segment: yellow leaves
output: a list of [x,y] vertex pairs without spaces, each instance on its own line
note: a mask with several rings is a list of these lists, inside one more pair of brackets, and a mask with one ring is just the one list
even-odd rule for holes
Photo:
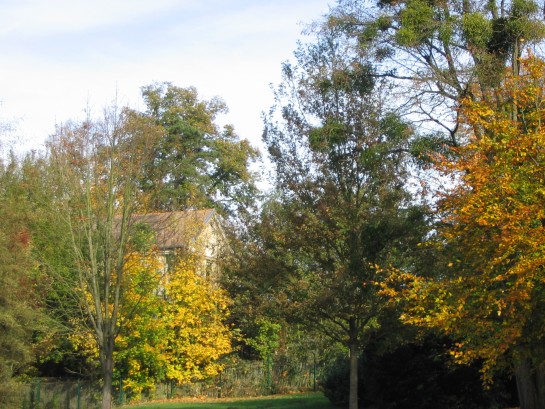
[[[225,323],[230,303],[226,293],[195,273],[198,260],[185,259],[172,271],[167,274],[161,259],[156,253],[143,254],[131,253],[126,258],[123,270],[119,322],[121,331],[116,340],[116,349],[114,356],[116,374],[124,379],[124,389],[130,389],[133,395],[137,395],[147,388],[152,388],[154,384],[167,378],[181,383],[217,374],[223,367],[216,361],[232,350],[230,327]],[[83,320],[74,320],[75,331],[70,337],[76,348],[93,360],[98,359],[99,353],[97,344]]]
[[458,362],[462,362],[470,357],[471,353],[464,351],[464,342],[455,342],[452,349],[449,352],[452,357]]
[[[139,375],[142,379],[138,382],[146,382],[149,377],[156,377],[163,373],[166,378],[174,380],[179,383],[189,382],[194,379],[201,379],[212,374],[216,374],[223,368],[216,362],[220,357],[232,351],[230,328],[223,322],[227,316],[226,308],[229,302],[224,292],[195,274],[194,260],[187,259],[182,261],[173,271],[169,272],[167,279],[162,283],[163,289],[161,296],[153,295],[159,303],[159,311],[154,318],[143,323],[144,327],[132,329],[131,335],[135,340],[133,352],[127,355],[141,361],[149,362],[152,356],[157,365],[156,373],[142,378],[142,371],[128,372],[127,376],[134,380]],[[144,328],[143,335],[141,339],[135,339]],[[137,369],[137,365],[131,364],[131,368]]]
[[440,329],[463,341],[452,350],[452,356],[462,363],[479,358],[484,361],[484,376],[488,377],[495,364],[516,345],[527,344],[529,339],[540,339],[541,334],[533,332],[532,328],[543,328],[544,324],[534,322],[540,315],[540,293],[544,282],[545,250],[545,215],[544,211],[545,139],[545,62],[533,57],[522,61],[522,76],[508,78],[502,89],[464,101],[461,111],[466,123],[474,132],[467,145],[458,147],[452,155],[438,158],[436,169],[449,175],[458,175],[457,182],[443,199],[441,203],[444,225],[438,233],[446,248],[451,249],[457,258],[460,253],[463,262],[447,261],[439,279],[413,281],[405,292],[407,308],[402,318],[404,322]]
[[197,275],[191,263],[181,263],[171,274],[165,292],[168,301],[165,306],[161,320],[166,329],[166,340],[167,347],[164,354],[167,364],[167,374],[169,378],[181,383],[189,382],[193,377],[198,379],[211,374],[217,374],[222,368],[216,361],[222,356],[232,351],[230,327],[225,323],[228,313],[227,308],[230,303],[226,294],[223,290],[214,287],[211,283]]

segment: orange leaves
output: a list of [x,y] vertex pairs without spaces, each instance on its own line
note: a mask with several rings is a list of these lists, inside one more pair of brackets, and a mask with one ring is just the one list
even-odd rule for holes
[[545,198],[543,183],[545,176],[545,92],[545,62],[532,56],[522,61],[522,76],[508,76],[502,88],[490,94],[463,101],[462,113],[466,123],[474,132],[467,145],[457,148],[452,155],[437,159],[437,169],[447,174],[457,174],[459,183],[451,189],[443,199],[441,208],[444,224],[439,234],[445,249],[462,262],[445,261],[445,269],[436,280],[414,281],[410,289],[409,305],[404,318],[406,322],[440,329],[463,341],[456,346],[452,353],[456,359],[466,363],[477,358],[483,359],[485,377],[489,376],[494,367],[508,352],[541,339],[541,333],[531,330],[545,325],[539,311],[545,276]]
[[387,298],[391,302],[401,302],[407,299],[411,295],[410,290],[413,287],[421,280],[421,278],[411,273],[405,272],[392,266],[381,267],[381,266],[375,264],[370,266],[375,272],[376,279],[371,283],[378,287],[378,294]]

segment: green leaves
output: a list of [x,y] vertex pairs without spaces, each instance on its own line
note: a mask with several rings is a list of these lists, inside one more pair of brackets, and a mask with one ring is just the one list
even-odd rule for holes
[[345,143],[349,135],[349,128],[344,124],[339,122],[334,119],[329,119],[321,128],[312,128],[309,133],[309,142],[310,148],[318,152],[323,152],[321,153],[329,152],[337,146]]
[[254,176],[249,170],[250,163],[258,158],[258,152],[245,140],[239,140],[232,126],[228,125],[221,129],[215,123],[219,114],[228,112],[224,102],[217,98],[208,101],[199,99],[196,88],[181,88],[168,83],[145,86],[142,91],[148,110],[144,115],[153,119],[163,130],[163,136],[155,145],[155,155],[146,165],[147,172],[146,177],[142,182],[142,188],[151,195],[151,205],[154,209],[173,210],[190,207],[215,207],[225,214],[244,209],[252,204],[251,193],[255,191]]
[[464,14],[461,19],[461,27],[465,41],[472,46],[476,46],[479,49],[484,49],[491,39],[493,32],[493,24],[482,12],[471,12],[470,13]]
[[336,29],[361,48],[361,53],[373,59],[377,77],[383,76],[391,79],[397,85],[398,107],[410,108],[412,118],[444,132],[449,136],[452,145],[460,144],[463,139],[461,135],[459,117],[452,109],[465,97],[470,97],[479,89],[484,90],[498,87],[504,77],[503,67],[509,64],[514,71],[518,70],[518,61],[527,49],[542,43],[545,37],[545,26],[537,2],[532,0],[497,1],[436,1],[414,0],[363,2],[356,0],[340,0],[327,17],[326,27]]
[[265,318],[261,318],[256,322],[259,328],[257,336],[254,338],[250,338],[245,340],[246,343],[257,351],[260,355],[261,359],[265,360],[271,357],[280,345],[279,340],[279,333],[281,329],[281,325],[273,322]]
[[0,333],[0,403],[1,407],[15,407],[21,399],[15,393],[14,380],[26,373],[34,362],[51,348],[51,337],[57,328],[46,314],[46,301],[51,283],[39,266],[34,228],[41,217],[48,217],[41,202],[35,199],[41,198],[42,192],[34,190],[42,187],[44,177],[42,161],[33,155],[29,155],[21,161],[13,156],[5,161],[0,159]]
[[396,40],[401,46],[415,47],[428,40],[439,24],[435,18],[434,9],[425,0],[411,0],[406,3],[406,7],[399,13],[400,27],[396,33]]
[[[298,311],[291,311],[292,315],[345,344],[362,345],[377,328],[376,324],[387,303],[379,292],[377,282],[383,279],[376,271],[395,271],[394,265],[410,265],[407,241],[414,236],[420,237],[415,215],[406,209],[410,195],[404,188],[407,172],[407,148],[413,132],[411,127],[383,103],[390,88],[376,79],[368,61],[349,41],[333,32],[323,32],[315,44],[297,49],[297,63],[292,65],[277,93],[276,117],[274,108],[266,124],[265,140],[277,172],[276,188],[278,197],[271,199],[263,214],[263,251],[266,256],[279,259],[278,269],[285,277],[279,298],[291,301]],[[275,220],[274,226],[267,224],[269,217]],[[281,117],[281,122],[277,123],[272,119]]]

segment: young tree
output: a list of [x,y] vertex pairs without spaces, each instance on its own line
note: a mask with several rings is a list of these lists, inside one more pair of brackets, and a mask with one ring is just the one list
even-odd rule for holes
[[[423,233],[419,229],[424,217],[422,210],[411,204],[411,196],[407,190],[407,157],[412,129],[394,113],[388,110],[385,100],[389,90],[386,85],[375,81],[372,68],[351,44],[328,32],[321,35],[315,44],[300,47],[296,53],[297,65],[283,64],[283,82],[276,94],[277,104],[266,119],[264,139],[276,171],[277,199],[264,210],[262,223],[267,225],[264,250],[282,266],[275,271],[285,273],[284,284],[286,306],[303,321],[345,345],[350,351],[351,368],[350,389],[350,409],[358,408],[357,379],[357,355],[378,327],[389,301],[380,294],[378,283],[402,268],[411,268],[408,256],[412,240],[415,244]],[[275,121],[275,113],[281,114],[280,122]]]
[[99,121],[87,120],[80,124],[67,124],[60,127],[47,144],[53,185],[55,185],[53,209],[60,223],[67,227],[71,242],[72,265],[75,271],[73,288],[86,323],[91,330],[98,350],[103,380],[103,393],[102,408],[107,409],[111,408],[111,390],[114,365],[114,350],[116,339],[121,328],[119,316],[124,290],[124,266],[131,247],[132,216],[143,202],[139,184],[143,176],[145,162],[149,159],[152,147],[160,134],[159,129],[151,122],[128,111],[119,112],[115,107],[105,111],[103,119]]
[[[154,250],[145,253],[132,253],[127,259],[125,265],[123,301],[120,305],[119,318],[121,330],[116,342],[114,356],[116,364],[116,376],[122,381],[123,387],[129,393],[131,398],[138,398],[143,390],[153,390],[158,382],[173,381],[182,384],[216,375],[222,370],[220,358],[232,351],[231,343],[232,335],[230,327],[227,323],[229,299],[223,291],[196,274],[196,267],[201,264],[190,258],[185,258],[167,272],[158,255]],[[91,359],[96,359],[98,352],[94,343],[90,341],[90,331],[79,323],[80,331],[76,331],[73,340]]]
[[[477,102],[467,99],[462,112],[469,129],[479,129],[480,133],[471,135],[469,144],[455,150],[454,155],[439,159],[437,167],[455,180],[439,204],[443,223],[438,232],[438,244],[451,257],[435,280],[416,280],[411,292],[406,293],[414,302],[406,318],[410,322],[437,328],[459,339],[452,354],[463,363],[482,359],[484,378],[490,382],[496,368],[513,368],[517,381],[521,409],[536,409],[545,407],[545,364],[543,304],[544,297],[545,225],[543,177],[545,169],[543,150],[545,143],[544,112],[545,62],[534,57],[522,60],[520,76],[508,75],[500,89]],[[503,105],[491,104],[490,100],[505,101]]]
[[[164,327],[160,322],[163,311],[164,298],[159,293],[163,287],[166,279],[165,272],[165,267],[159,255],[152,247],[144,251],[133,252],[127,257],[124,267],[123,299],[119,313],[120,333],[116,341],[116,349],[113,354],[116,365],[114,373],[120,383],[119,387],[129,392],[131,399],[138,399],[142,391],[154,389],[157,382],[161,382],[165,377],[165,360],[161,351],[166,335]],[[88,333],[78,340],[86,349],[90,349]],[[96,354],[91,354],[92,358],[96,359]]]

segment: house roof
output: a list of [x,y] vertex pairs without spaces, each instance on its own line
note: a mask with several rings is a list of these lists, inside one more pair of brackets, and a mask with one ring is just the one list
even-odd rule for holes
[[156,238],[156,244],[160,250],[165,250],[182,248],[195,241],[207,225],[211,223],[216,213],[214,209],[204,209],[202,210],[191,210],[157,213],[142,214],[133,216],[133,223],[143,223],[150,227],[155,234]]

